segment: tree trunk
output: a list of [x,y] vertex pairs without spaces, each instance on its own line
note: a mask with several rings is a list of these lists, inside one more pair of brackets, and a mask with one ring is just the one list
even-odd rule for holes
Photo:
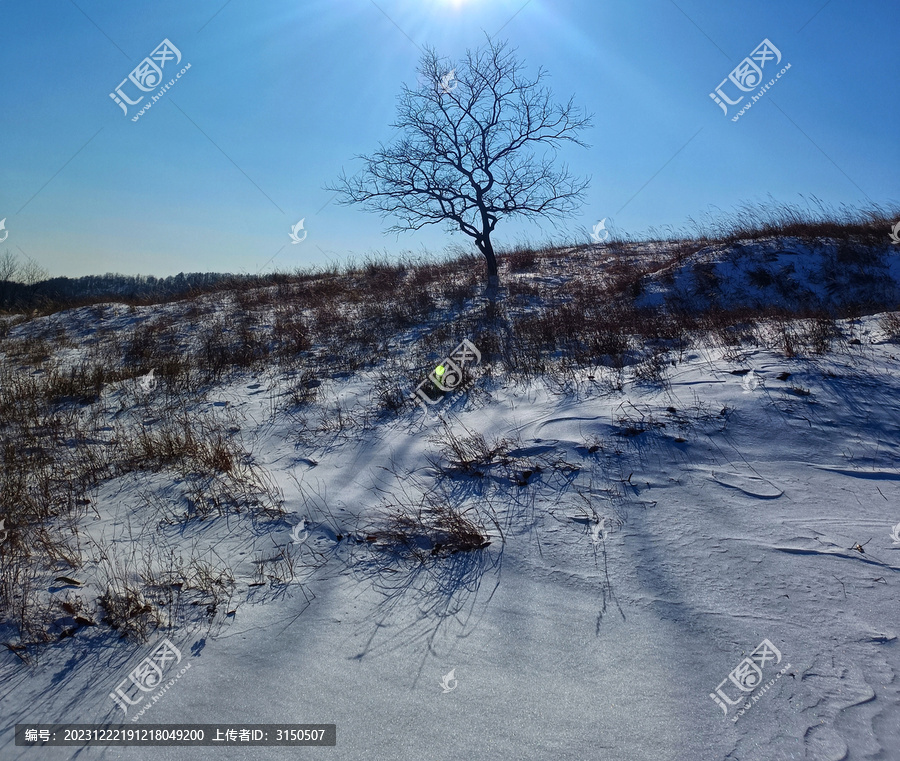
[[488,289],[492,291],[499,287],[498,265],[490,239],[490,233],[485,233],[481,239],[477,241],[478,246],[485,257],[487,265],[487,273],[488,277],[487,282]]

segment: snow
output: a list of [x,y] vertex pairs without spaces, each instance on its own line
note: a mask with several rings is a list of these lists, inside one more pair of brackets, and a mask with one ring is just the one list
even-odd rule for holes
[[[176,498],[164,473],[123,476],[105,484],[81,530],[126,558],[132,548],[205,549],[236,567],[237,592],[210,630],[196,625],[155,633],[143,644],[118,640],[97,626],[46,648],[31,669],[8,650],[0,654],[0,759],[19,759],[358,759],[582,759],[651,760],[900,759],[900,546],[890,536],[900,517],[900,347],[886,341],[874,316],[848,322],[861,343],[815,358],[788,358],[771,349],[693,350],[668,371],[669,384],[653,386],[628,379],[621,393],[603,382],[602,367],[564,391],[548,384],[484,384],[450,398],[424,419],[419,408],[391,419],[301,438],[293,420],[272,410],[291,380],[276,373],[249,375],[212,393],[197,414],[229,415],[284,499],[287,519],[257,520],[231,515],[167,526],[147,506],[145,494]],[[108,695],[164,636],[171,640],[191,667],[133,726],[154,723],[335,723],[336,749],[283,747],[27,748],[14,746],[13,727],[24,722],[130,723]],[[491,545],[417,565],[396,559],[366,537],[387,506],[441,498],[484,517]],[[783,658],[764,667],[764,682],[790,667],[735,723],[736,705],[725,715],[709,694],[765,639]],[[440,472],[443,429],[438,411],[459,436],[469,431],[511,440],[508,462],[483,466],[480,473]],[[295,579],[253,587],[254,557],[291,547],[298,555]],[[351,408],[372,393],[374,373],[329,381],[326,393]],[[99,589],[99,560],[78,572],[86,587]],[[56,317],[86,324],[85,309]],[[515,485],[512,473],[533,470],[525,485]],[[135,316],[121,307],[117,318],[125,325]],[[457,686],[445,688],[451,670]]]
[[709,285],[713,282],[722,308],[775,306],[795,307],[800,304],[814,307],[827,302],[829,306],[838,308],[856,304],[885,303],[893,305],[900,303],[900,257],[896,248],[886,241],[881,247],[856,246],[827,239],[819,239],[812,243],[791,237],[748,240],[710,246],[698,252],[684,263],[676,263],[657,272],[648,282],[648,287],[639,304],[645,306],[660,305],[667,297],[677,304],[690,305],[691,309],[709,305],[709,298],[698,293],[710,293]]

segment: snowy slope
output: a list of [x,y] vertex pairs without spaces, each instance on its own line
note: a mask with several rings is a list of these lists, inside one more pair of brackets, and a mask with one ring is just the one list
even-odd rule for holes
[[659,305],[666,301],[692,310],[713,305],[724,308],[777,306],[793,309],[839,309],[860,305],[888,305],[893,308],[900,303],[900,249],[888,241],[878,247],[819,238],[813,242],[786,237],[755,239],[707,247],[686,260],[661,269],[648,279],[645,292],[639,302],[641,306]]
[[[694,351],[669,370],[667,386],[647,386],[629,379],[621,392],[604,383],[602,368],[561,394],[559,387],[482,384],[441,404],[450,431],[513,439],[506,461],[483,466],[477,474],[440,469],[445,430],[437,417],[414,412],[372,424],[300,438],[294,421],[271,410],[289,382],[278,375],[250,376],[211,395],[205,413],[232,415],[258,461],[282,492],[289,520],[251,521],[238,515],[165,526],[141,496],[156,489],[161,504],[176,493],[162,475],[116,478],[104,487],[82,530],[123,550],[160,544],[183,551],[200,545],[237,568],[235,597],[210,630],[197,627],[157,633],[140,646],[91,628],[47,648],[30,670],[9,651],[0,656],[0,758],[309,759],[594,759],[641,760],[900,759],[900,546],[890,536],[900,518],[900,346],[886,342],[872,317],[855,324],[861,343],[818,359],[788,359],[773,351]],[[189,669],[136,723],[336,723],[337,748],[24,748],[13,745],[13,725],[28,722],[118,723],[125,717],[108,695],[164,635],[178,647]],[[416,565],[391,556],[377,539],[385,506],[439,497],[478,512],[491,536],[490,546]],[[782,657],[763,666],[765,683],[787,668],[736,723],[709,696],[766,639]],[[298,554],[295,579],[252,587],[253,557],[290,548]],[[366,373],[328,385],[330,397],[352,404],[374,393]],[[298,548],[291,538],[300,519],[310,534]],[[85,585],[99,584],[88,565],[82,574]],[[525,470],[534,471],[523,486],[514,482]]]

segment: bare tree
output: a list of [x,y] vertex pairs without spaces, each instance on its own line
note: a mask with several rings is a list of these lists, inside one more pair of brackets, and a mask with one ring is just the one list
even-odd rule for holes
[[22,292],[22,285],[33,286],[48,278],[50,273],[26,255],[26,262],[20,262],[17,256],[8,250],[0,257],[0,308],[7,308],[15,302],[17,298]]
[[48,278],[50,273],[26,255],[26,262],[20,262],[17,256],[7,249],[5,253],[0,259],[0,282],[8,281],[21,283],[27,285],[34,285]]
[[20,266],[19,280],[26,285],[35,285],[49,278],[48,270],[41,266],[35,261],[27,256],[27,261],[23,262]]
[[4,255],[0,259],[0,282],[15,280],[17,274],[19,270],[19,264],[16,256],[7,249]]
[[[369,209],[401,219],[388,232],[408,231],[444,222],[470,236],[486,259],[489,289],[500,284],[491,234],[502,216],[542,216],[554,219],[572,213],[580,204],[589,180],[574,180],[565,166],[558,170],[552,167],[553,154],[564,140],[588,147],[576,137],[580,129],[591,125],[590,117],[574,107],[571,98],[565,106],[551,103],[551,92],[540,84],[546,74],[541,68],[533,80],[522,76],[523,65],[505,43],[496,43],[489,39],[485,47],[467,53],[464,61],[453,66],[438,57],[433,48],[427,48],[418,67],[422,84],[415,91],[405,85],[399,98],[398,119],[393,125],[404,133],[395,143],[366,158],[365,170],[349,179],[343,172],[337,184],[327,189],[340,193],[343,204],[360,203]],[[539,158],[535,155],[538,147],[549,149]]]
[[19,263],[17,258],[8,248],[5,253],[0,257],[0,309],[7,308],[11,301],[12,296],[16,289],[14,282],[19,271]]

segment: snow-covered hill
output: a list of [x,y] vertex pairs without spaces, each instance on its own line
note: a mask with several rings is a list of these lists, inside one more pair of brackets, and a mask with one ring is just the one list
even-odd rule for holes
[[[803,348],[804,323],[759,320],[754,337],[723,344],[700,337],[659,354],[656,365],[606,363],[527,376],[505,373],[487,327],[465,334],[458,323],[413,327],[433,367],[466,337],[481,351],[467,390],[449,393],[433,405],[391,404],[394,385],[409,394],[426,377],[397,361],[411,337],[402,333],[350,372],[324,372],[316,345],[298,344],[299,363],[248,359],[245,367],[196,383],[175,365],[145,366],[163,360],[141,342],[151,333],[176,358],[211,345],[208,326],[257,346],[217,296],[196,303],[74,310],[9,326],[0,391],[24,400],[29,377],[44,377],[42,351],[70,368],[103,343],[108,373],[67,401],[62,372],[54,415],[44,412],[28,446],[43,441],[64,463],[44,483],[84,470],[86,453],[94,453],[96,483],[72,491],[81,502],[45,516],[47,531],[14,519],[2,549],[4,584],[25,541],[55,543],[55,560],[22,589],[54,612],[43,627],[52,641],[0,653],[0,759],[295,759],[591,759],[642,760],[900,759],[900,348],[896,313],[836,321],[821,354]],[[229,748],[18,747],[14,725],[56,723],[337,724],[336,748],[256,747],[236,739]],[[751,284],[764,295],[790,266],[819,297],[830,293],[821,250],[780,251],[763,241],[753,266],[739,247],[707,267],[719,282],[746,283],[734,296],[752,305]],[[167,689],[142,693],[128,677],[167,638],[180,660],[159,661]],[[695,259],[650,277],[642,298],[653,299],[667,281],[685,293],[706,265]],[[549,265],[520,278],[525,296],[579,276]],[[5,440],[24,435],[26,416],[9,409]],[[281,305],[274,294],[258,300],[274,330]],[[886,289],[897,284],[896,257],[886,265]],[[582,254],[594,267],[603,250]],[[23,467],[38,455],[21,448]]]

